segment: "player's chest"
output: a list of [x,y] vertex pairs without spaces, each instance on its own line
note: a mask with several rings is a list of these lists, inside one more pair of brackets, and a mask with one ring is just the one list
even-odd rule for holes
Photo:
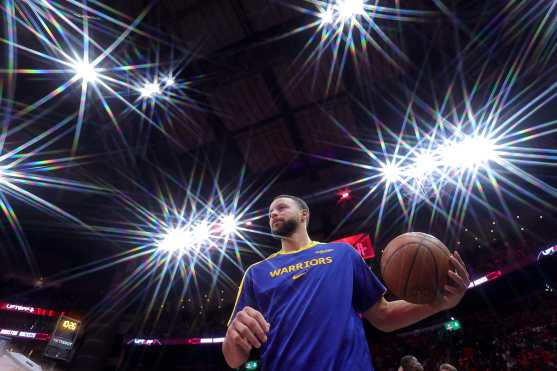
[[309,254],[291,259],[282,259],[266,265],[259,273],[260,279],[256,280],[255,288],[257,295],[263,296],[269,299],[277,296],[303,294],[306,290],[310,290],[330,284],[331,281],[342,279],[342,271],[341,256],[332,252],[320,254]]

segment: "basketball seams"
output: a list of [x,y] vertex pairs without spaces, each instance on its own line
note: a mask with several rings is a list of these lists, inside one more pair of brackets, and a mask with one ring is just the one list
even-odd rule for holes
[[407,275],[405,278],[405,283],[403,291],[402,290],[403,297],[406,297],[406,293],[408,286],[410,276],[411,278],[413,267],[414,269],[415,262],[419,253],[420,253],[420,244],[416,244],[418,245],[418,247],[415,252],[411,262],[410,266],[407,271]]
[[[403,244],[398,246],[398,247],[388,258],[385,262],[385,264],[380,264],[381,266],[381,274],[384,280],[386,280],[385,273],[386,270],[393,258],[410,246],[417,244],[414,240],[413,242],[407,242]],[[391,241],[391,243],[397,239],[395,237],[395,240]],[[392,288],[388,288],[391,290],[392,292]],[[399,293],[396,294],[399,295]]]
[[436,259],[436,255],[431,251],[429,246],[427,246],[427,250],[431,257],[432,257],[434,264],[433,264],[435,271],[435,276],[434,274],[435,282],[435,288],[436,286],[435,294],[436,298],[440,291],[441,291],[439,285],[440,280],[439,273],[439,269],[438,265],[441,263]]
[[[397,250],[390,255],[385,263],[386,264],[381,264],[381,271],[382,277],[384,272],[384,271],[393,257],[399,253],[405,248],[416,243],[415,241],[411,242],[408,242],[403,244],[399,246]],[[391,242],[391,243],[396,240],[396,239],[392,241]]]
[[[435,239],[432,239],[433,244],[447,257],[450,258],[451,254],[447,247],[440,241]],[[451,263],[449,259],[447,262],[447,269],[451,269],[450,268]],[[438,277],[439,282],[444,281],[446,284],[446,280],[443,280],[443,277]],[[440,268],[437,264],[439,264],[439,260],[435,260],[437,261],[436,268]],[[441,265],[444,263],[440,261]],[[437,272],[440,273],[444,273],[442,272]],[[436,256],[435,254],[432,255]]]
[[449,254],[447,254],[448,249],[441,241],[436,238],[435,238],[432,236],[428,236],[427,238],[431,243],[433,245],[442,251],[446,256],[450,256],[450,252],[449,250]]
[[439,269],[441,265],[445,265],[437,258],[437,254],[430,250],[430,249],[434,247],[444,255],[447,257],[450,257],[450,252],[444,244],[439,240],[433,236],[424,234],[425,239],[430,243],[428,245],[424,244],[430,254],[433,258],[434,262],[436,285],[437,290],[436,291],[436,296],[441,292],[443,288],[441,286],[442,278],[439,273],[443,273]]

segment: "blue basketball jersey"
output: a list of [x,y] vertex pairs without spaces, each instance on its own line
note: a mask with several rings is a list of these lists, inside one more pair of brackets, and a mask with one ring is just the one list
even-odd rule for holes
[[364,331],[363,323],[357,314],[364,312],[380,300],[386,289],[350,244],[341,243],[312,243],[294,252],[278,252],[261,261],[250,266],[246,271],[240,285],[233,312],[229,324],[236,313],[247,305],[261,312],[270,325],[268,340],[261,348],[262,369],[266,371],[293,370],[344,371],[373,370],[371,358]]

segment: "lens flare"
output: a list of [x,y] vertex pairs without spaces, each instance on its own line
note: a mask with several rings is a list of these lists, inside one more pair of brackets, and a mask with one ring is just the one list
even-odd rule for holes
[[390,183],[398,182],[401,178],[402,172],[398,165],[397,165],[393,163],[387,163],[383,165],[383,166],[380,170],[382,174],[384,180]]
[[335,14],[332,6],[328,6],[320,11],[318,15],[320,19],[321,25],[325,25],[332,24],[334,21]]
[[232,235],[236,233],[238,228],[238,223],[235,216],[233,215],[226,215],[221,218],[221,223],[222,233],[227,236]]
[[360,0],[339,0],[336,6],[338,10],[338,13],[340,20],[345,21],[352,19],[354,17],[365,14],[364,1]]
[[479,136],[470,136],[462,140],[453,140],[448,142],[441,150],[442,162],[449,167],[464,169],[470,169],[487,164],[490,161],[497,160],[497,155],[494,142],[487,138]]
[[[387,22],[413,22],[426,20],[435,16],[438,12],[401,8],[398,3],[394,6],[379,5],[377,1],[349,0],[326,1],[316,0],[307,0],[308,6],[290,6],[294,10],[314,16],[314,20],[306,25],[296,28],[285,36],[305,32],[309,29],[316,29],[292,64],[292,72],[288,86],[295,86],[306,74],[311,76],[315,79],[323,74],[327,76],[325,93],[339,90],[344,70],[349,58],[353,58],[358,74],[362,66],[369,64],[370,51],[374,51],[373,58],[378,58],[388,66],[388,70],[401,71],[413,64],[410,60],[380,23]],[[321,65],[324,61],[328,66],[321,72]]]
[[152,98],[160,94],[161,92],[160,85],[156,82],[152,82],[150,83],[146,83],[143,87],[139,89],[140,94],[142,98]]
[[97,81],[98,75],[97,71],[94,65],[87,61],[83,61],[78,63],[73,67],[75,71],[77,78],[84,81],[84,82],[93,83]]
[[437,170],[439,166],[439,162],[435,155],[429,151],[425,150],[417,154],[412,165],[411,165],[406,174],[411,178],[413,178],[419,181],[424,179],[430,176]]
[[173,253],[178,253],[181,255],[183,250],[190,246],[193,239],[192,238],[191,232],[186,230],[182,228],[176,228],[170,230],[165,233],[160,241],[157,246],[162,251]]

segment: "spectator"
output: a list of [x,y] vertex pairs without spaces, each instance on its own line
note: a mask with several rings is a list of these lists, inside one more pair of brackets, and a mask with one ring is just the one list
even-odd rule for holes
[[439,371],[457,371],[457,368],[452,365],[448,363],[444,363],[439,366]]
[[411,355],[406,355],[401,358],[400,363],[400,367],[399,365],[398,371],[423,371],[423,367],[416,357]]

